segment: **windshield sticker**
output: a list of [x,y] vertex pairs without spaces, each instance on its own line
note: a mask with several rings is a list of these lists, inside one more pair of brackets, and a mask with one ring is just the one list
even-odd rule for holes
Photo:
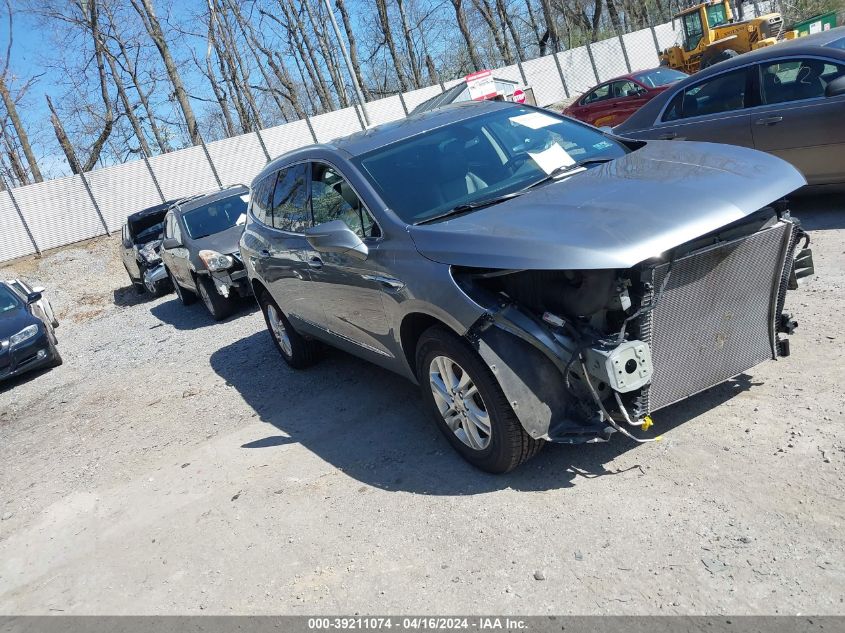
[[592,146],[594,147],[592,148],[600,150],[605,149],[612,147],[612,143],[606,140],[603,140],[596,143]]
[[243,214],[240,214],[236,222],[236,226],[244,225],[246,222],[246,214],[241,213]]
[[247,203],[248,205],[249,201],[249,194],[244,194],[239,196],[243,202]]
[[558,119],[541,112],[532,112],[527,114],[511,117],[510,121],[519,125],[533,129],[539,129],[560,123],[562,122]]
[[527,152],[534,161],[546,174],[550,174],[558,168],[576,163],[572,158],[558,143],[554,143],[548,148],[539,152]]

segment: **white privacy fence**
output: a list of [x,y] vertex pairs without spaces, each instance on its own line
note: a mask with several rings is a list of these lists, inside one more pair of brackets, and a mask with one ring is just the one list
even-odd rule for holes
[[[269,160],[291,150],[316,142],[321,143],[362,130],[365,126],[360,106],[354,106],[255,132],[105,168],[0,192],[0,262],[118,231],[129,214],[164,201],[188,196],[239,183],[249,183]],[[537,105],[546,106],[578,95],[597,83],[625,73],[658,66],[658,51],[675,43],[680,25],[667,23],[495,70],[494,75],[532,87]],[[372,126],[403,118],[418,105],[461,81],[455,80],[368,102],[363,106]],[[749,4],[745,15],[753,15],[753,6]]]

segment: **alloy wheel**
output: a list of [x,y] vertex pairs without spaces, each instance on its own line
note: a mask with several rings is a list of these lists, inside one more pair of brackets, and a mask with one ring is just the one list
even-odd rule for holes
[[484,450],[490,443],[492,430],[490,417],[481,395],[469,374],[453,359],[440,355],[431,360],[429,371],[429,378],[431,390],[437,407],[447,426],[464,444],[475,450]]
[[266,308],[267,319],[270,327],[271,332],[285,354],[288,357],[292,356],[292,347],[289,335],[286,329],[281,315],[274,305],[268,304]]

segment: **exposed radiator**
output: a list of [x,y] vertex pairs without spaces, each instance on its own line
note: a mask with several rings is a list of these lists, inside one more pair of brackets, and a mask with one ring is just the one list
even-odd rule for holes
[[[654,369],[652,381],[641,399],[640,410],[654,411],[729,379],[776,355],[775,322],[785,262],[793,241],[794,224],[780,221],[774,226],[746,237],[705,248],[653,269],[655,309],[645,313],[640,322],[640,337],[650,344]],[[660,292],[665,279],[665,288]]]

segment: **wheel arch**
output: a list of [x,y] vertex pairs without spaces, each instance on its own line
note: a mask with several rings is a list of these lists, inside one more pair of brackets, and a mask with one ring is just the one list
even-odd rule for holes
[[462,336],[457,332],[444,321],[428,313],[416,311],[406,314],[402,319],[400,326],[400,344],[404,355],[412,376],[418,380],[416,369],[416,354],[418,341],[424,332],[431,327],[436,326],[441,326],[459,336]]

